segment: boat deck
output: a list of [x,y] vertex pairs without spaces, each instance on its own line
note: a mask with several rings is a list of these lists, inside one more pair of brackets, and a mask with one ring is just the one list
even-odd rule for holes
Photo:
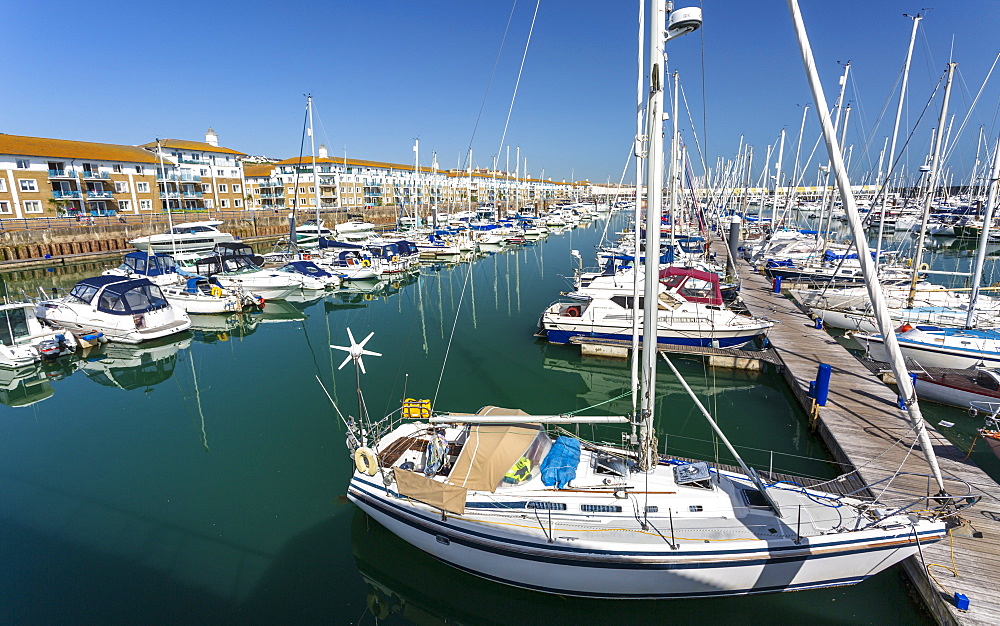
[[[915,443],[906,414],[897,409],[895,392],[875,378],[858,360],[823,330],[816,329],[812,320],[790,299],[773,293],[771,283],[741,260],[736,264],[742,278],[742,299],[753,314],[777,322],[767,335],[780,362],[783,375],[837,461],[854,468],[861,479],[871,484],[898,471],[914,474],[897,478],[893,485],[915,494],[927,494],[931,489],[925,460]],[[963,624],[1000,624],[1000,598],[995,591],[1000,587],[1000,485],[966,459],[966,451],[958,449],[928,424],[928,430],[944,476],[971,484],[984,499],[963,514],[964,523],[952,529],[947,540],[923,547],[921,557],[910,558],[903,564],[938,623]],[[823,407],[815,407],[807,391],[821,362],[833,367],[828,403]],[[969,611],[958,611],[952,600],[957,591],[970,599]],[[721,261],[728,253],[724,243],[717,241],[712,246]],[[931,568],[934,580],[926,574],[931,563],[939,566]],[[952,556],[957,576],[951,574]]]

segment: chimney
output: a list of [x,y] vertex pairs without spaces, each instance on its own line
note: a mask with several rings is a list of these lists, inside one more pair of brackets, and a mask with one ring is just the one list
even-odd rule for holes
[[205,142],[212,146],[218,147],[218,136],[212,128],[209,128],[205,134]]
[[325,144],[321,144],[318,149],[318,157],[324,159],[328,158],[328,150]]

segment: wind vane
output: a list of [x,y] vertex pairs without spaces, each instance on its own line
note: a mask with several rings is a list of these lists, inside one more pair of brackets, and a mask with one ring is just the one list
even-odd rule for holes
[[338,370],[343,368],[347,363],[353,360],[360,369],[361,373],[366,373],[362,358],[363,355],[380,356],[383,354],[376,352],[363,349],[365,345],[372,337],[375,332],[371,332],[359,343],[356,341],[350,328],[348,326],[347,331],[351,345],[346,347],[331,345],[331,348],[345,351],[349,353],[348,355],[338,368]]

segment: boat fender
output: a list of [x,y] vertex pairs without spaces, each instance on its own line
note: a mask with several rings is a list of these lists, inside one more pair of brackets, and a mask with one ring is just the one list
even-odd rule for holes
[[378,461],[374,451],[367,447],[359,447],[354,453],[354,459],[355,465],[358,471],[369,476],[374,476],[378,471]]
[[580,317],[581,312],[580,307],[576,306],[570,306],[565,310],[564,315],[570,317]]
[[913,326],[907,323],[905,323],[898,328],[896,332],[899,333],[904,333],[913,330]]
[[366,267],[370,267],[371,265],[371,261],[367,259],[366,259],[361,262],[362,266]]
[[302,257],[303,260],[311,260],[311,255],[309,254],[303,254]]
[[224,293],[222,289],[221,288],[217,286],[213,286],[211,289],[211,294],[213,297],[217,297],[219,298],[223,297]]

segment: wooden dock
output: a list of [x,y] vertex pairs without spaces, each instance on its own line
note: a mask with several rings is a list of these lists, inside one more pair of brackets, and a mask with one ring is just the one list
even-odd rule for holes
[[[924,495],[930,490],[929,471],[905,414],[896,407],[896,395],[825,331],[814,328],[814,323],[789,298],[773,293],[771,283],[741,260],[737,265],[742,278],[742,297],[752,314],[777,322],[768,335],[787,382],[838,462],[854,468],[861,478],[871,485],[898,472],[911,472],[893,481],[893,489]],[[1000,624],[1000,485],[966,459],[966,451],[958,449],[928,424],[929,433],[950,491],[959,496],[957,479],[970,485],[984,498],[962,514],[962,523],[951,530],[947,539],[924,547],[920,556],[908,559],[903,565],[939,624]],[[809,382],[815,378],[819,363],[830,364],[833,370],[827,406],[816,408],[808,396]],[[955,592],[966,595],[971,603],[968,611],[959,611],[952,602]],[[713,249],[721,260],[728,254],[723,242],[715,242]]]
[[[732,369],[751,370],[760,370],[763,363],[769,363],[776,366],[780,365],[780,361],[773,350],[746,350],[660,343],[657,351],[662,354],[675,354],[685,356],[707,357],[709,366]],[[632,345],[630,340],[624,340],[578,336],[570,338],[570,343],[581,346],[582,353],[586,356],[602,356],[614,358],[627,358]]]

